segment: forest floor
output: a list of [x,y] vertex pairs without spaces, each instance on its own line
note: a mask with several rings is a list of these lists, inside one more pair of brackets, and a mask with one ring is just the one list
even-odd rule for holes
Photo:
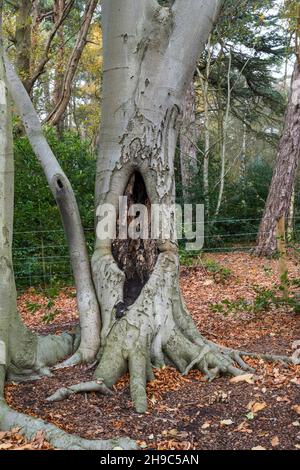
[[[70,432],[92,439],[128,436],[138,441],[143,449],[173,449],[177,450],[206,449],[250,449],[259,450],[300,449],[300,366],[287,367],[279,363],[270,364],[260,360],[251,359],[247,362],[256,368],[256,374],[239,381],[224,377],[207,384],[202,374],[194,371],[187,377],[183,377],[173,369],[167,368],[156,372],[156,380],[148,385],[149,411],[143,416],[134,411],[129,392],[128,377],[123,378],[116,386],[113,397],[104,397],[95,393],[72,396],[68,400],[57,403],[49,403],[44,400],[58,388],[91,378],[94,371],[84,366],[54,372],[54,377],[21,384],[7,384],[6,389],[6,399],[13,408],[49,421]],[[256,303],[259,308],[251,308],[257,296],[257,285],[260,289],[260,302],[268,301],[268,290],[279,284],[278,260],[261,260],[242,253],[227,254],[207,255],[194,266],[181,268],[181,285],[187,305],[201,332],[208,338],[221,344],[250,351],[292,355],[300,345],[300,315],[295,314],[288,305],[277,306]],[[77,322],[75,291],[71,288],[66,288],[57,293],[48,291],[46,296],[33,289],[28,290],[19,297],[18,303],[23,318],[27,325],[39,333],[59,332],[73,327]],[[0,433],[0,449],[29,448],[48,448],[40,435],[33,443],[26,443],[15,428],[12,433]],[[288,262],[290,278],[297,281],[300,277],[298,261],[292,257]],[[226,305],[220,306],[219,302],[226,300]]]

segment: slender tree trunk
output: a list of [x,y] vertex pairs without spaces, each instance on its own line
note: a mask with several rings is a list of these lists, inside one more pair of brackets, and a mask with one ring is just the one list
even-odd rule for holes
[[69,360],[68,364],[82,360],[86,362],[94,360],[100,343],[100,317],[98,304],[91,275],[90,264],[86,246],[84,233],[75,196],[69,181],[61,168],[45,138],[38,118],[30,99],[14,71],[6,56],[5,61],[8,79],[9,89],[15,103],[18,112],[21,117],[31,144],[36,155],[40,162],[53,195],[59,207],[69,247],[77,294],[77,301],[80,318],[81,334],[81,343],[76,355]]
[[294,235],[295,211],[295,189],[293,189],[292,194],[290,207],[289,212],[288,221],[287,234],[287,238],[288,242],[290,242],[294,241]]
[[282,217],[288,217],[296,174],[298,166],[300,151],[300,109],[299,92],[300,66],[296,60],[292,81],[292,87],[286,112],[284,122],[284,130],[279,145],[276,163],[270,188],[269,193],[259,231],[257,242],[257,246],[254,253],[259,256],[271,256],[277,251],[276,227],[278,220]]
[[99,0],[88,0],[84,14],[81,27],[74,48],[67,64],[62,86],[58,100],[54,108],[45,121],[57,126],[63,117],[69,102],[71,94],[73,80],[83,51],[86,44],[89,28],[96,8]]
[[246,163],[247,143],[247,128],[246,124],[243,124],[243,132],[242,145],[242,149],[240,161],[240,179],[242,186],[243,192],[245,189],[245,183],[246,167]]
[[38,79],[45,71],[45,67],[50,59],[50,54],[53,41],[57,34],[59,30],[68,16],[74,4],[74,0],[68,0],[65,5],[65,7],[60,16],[57,17],[57,21],[55,21],[53,26],[50,31],[46,41],[45,49],[43,55],[41,59],[35,67],[28,82],[27,90],[29,94]]
[[[231,72],[232,56],[230,52],[229,59],[228,71],[227,80],[227,99],[225,115],[221,122],[220,139],[221,152],[220,150],[221,158],[221,166],[220,183],[218,200],[215,214],[215,218],[218,217],[221,208],[223,197],[225,185],[226,156],[227,144],[227,136],[229,120],[229,116],[231,104],[231,82],[230,78]],[[220,113],[223,114],[223,112]]]
[[209,92],[209,81],[211,69],[211,62],[213,50],[211,46],[211,35],[208,40],[207,49],[208,53],[205,73],[205,77],[203,78],[198,69],[198,73],[200,80],[204,104],[204,127],[205,145],[204,150],[203,173],[203,187],[205,207],[205,215],[207,220],[209,220],[210,212],[210,198],[209,191],[210,193],[209,180],[210,152],[210,125]]
[[[57,34],[58,44],[59,42],[55,63],[55,76],[53,96],[53,106],[56,107],[59,102],[62,89],[63,88],[65,59],[64,32],[63,26],[58,30]],[[55,23],[59,23],[59,18],[62,16],[66,6],[66,0],[55,0],[54,5],[54,19]],[[63,131],[63,117],[57,122],[57,130],[59,135],[61,135]]]
[[16,66],[20,77],[27,91],[29,91],[30,74],[31,58],[31,22],[32,0],[19,0],[18,8],[16,15],[16,31],[15,35],[16,45]]
[[191,84],[187,92],[184,102],[182,112],[182,121],[180,133],[180,151],[181,173],[181,178],[183,190],[183,194],[185,202],[188,202],[192,195],[192,186],[195,185],[195,179],[198,173],[197,150],[198,128],[196,118],[196,97],[194,81],[192,80]]

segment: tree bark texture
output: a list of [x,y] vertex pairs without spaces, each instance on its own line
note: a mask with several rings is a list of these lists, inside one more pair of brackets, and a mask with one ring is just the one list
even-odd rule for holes
[[295,179],[299,161],[300,151],[300,134],[299,130],[300,126],[300,95],[299,91],[300,87],[300,66],[297,60],[296,62],[292,78],[291,91],[284,121],[284,128],[282,136],[280,140],[275,168],[262,220],[260,226],[256,247],[254,253],[259,256],[272,256],[277,250],[276,228],[278,220],[283,216],[288,220]]
[[4,397],[4,384],[6,379],[16,381],[29,379],[33,380],[46,375],[51,375],[49,368],[73,352],[76,347],[75,342],[75,337],[66,333],[60,335],[38,336],[31,332],[22,322],[17,310],[17,299],[12,260],[13,210],[14,178],[11,114],[4,66],[1,49],[0,60],[0,274],[0,416],[0,429],[5,431],[17,426],[28,439],[33,438],[37,432],[43,432],[47,440],[55,447],[62,449],[108,450],[115,448],[132,449],[136,448],[135,443],[125,438],[104,441],[100,440],[93,441],[70,435],[53,425],[18,412],[8,406]]

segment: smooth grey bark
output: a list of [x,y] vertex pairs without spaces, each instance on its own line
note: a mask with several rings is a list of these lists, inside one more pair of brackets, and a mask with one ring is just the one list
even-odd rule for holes
[[103,441],[99,440],[93,441],[70,435],[53,425],[18,412],[8,406],[4,398],[4,385],[6,376],[16,379],[28,375],[31,379],[34,372],[39,376],[51,374],[48,368],[72,352],[73,348],[73,336],[66,334],[59,336],[36,336],[25,327],[20,318],[17,311],[15,286],[12,259],[13,209],[14,177],[12,142],[12,131],[10,107],[1,49],[0,60],[0,275],[0,430],[9,430],[14,427],[18,427],[21,433],[30,439],[34,437],[38,431],[43,431],[48,442],[59,449],[68,449],[107,450],[115,448],[132,449],[136,448],[135,443],[125,438]]
[[[184,97],[191,82],[198,58],[212,29],[219,5],[218,1],[175,0],[173,8],[161,8],[156,1],[114,0],[103,0],[102,5],[104,52],[104,70],[102,120],[96,184],[96,205],[110,203],[118,212],[119,197],[124,195],[128,182],[134,172],[139,172],[144,181],[151,204],[173,204],[175,195],[174,158]],[[126,315],[118,320],[115,315],[116,306],[125,302],[124,289],[127,274],[118,267],[113,255],[111,240],[97,240],[92,262],[94,280],[101,308],[102,322],[100,360],[94,378],[102,380],[109,388],[129,369],[131,395],[138,413],[147,410],[146,381],[153,379],[152,367],[160,367],[165,364],[172,364],[184,373],[192,366],[203,370],[208,378],[212,379],[220,373],[241,374],[241,370],[235,367],[236,362],[247,370],[246,364],[239,358],[234,360],[232,354],[209,342],[201,336],[185,307],[180,292],[178,277],[179,269],[177,246],[172,241],[160,238],[157,243],[158,257],[153,271],[135,302],[126,306]]]
[[69,248],[77,295],[77,303],[80,317],[81,339],[80,347],[74,356],[63,365],[71,364],[82,361],[89,362],[94,361],[100,345],[100,312],[91,274],[90,263],[87,250],[84,233],[76,200],[71,184],[59,164],[44,136],[39,119],[28,94],[6,56],[5,63],[9,90],[14,101],[17,111],[21,118],[33,149],[42,167],[53,195],[59,208]]
[[253,253],[259,256],[272,256],[277,250],[277,240],[276,229],[278,221],[283,217],[289,218],[289,213],[297,169],[299,164],[300,148],[300,110],[299,93],[300,71],[300,65],[296,59],[292,80],[290,96],[284,120],[284,130],[279,145],[277,159],[269,192],[262,220],[260,226],[256,247]]

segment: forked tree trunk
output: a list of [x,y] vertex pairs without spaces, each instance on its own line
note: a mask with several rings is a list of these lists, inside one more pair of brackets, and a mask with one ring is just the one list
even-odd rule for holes
[[276,164],[266,204],[264,214],[260,226],[256,248],[253,252],[259,256],[271,256],[276,252],[277,248],[276,228],[278,220],[282,217],[288,218],[289,214],[295,179],[299,161],[300,151],[300,66],[296,60],[292,81],[292,88],[285,116],[283,134],[280,141]]

